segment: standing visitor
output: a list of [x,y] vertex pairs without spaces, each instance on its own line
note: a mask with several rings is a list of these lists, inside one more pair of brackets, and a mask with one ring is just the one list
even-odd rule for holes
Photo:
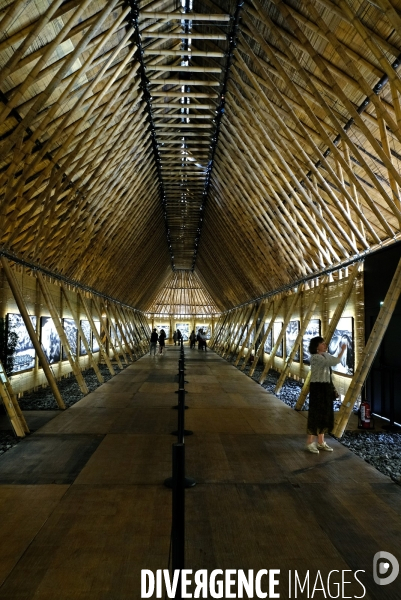
[[193,329],[190,335],[190,349],[193,349],[195,346],[196,339],[196,335],[194,330]]
[[[331,367],[339,363],[343,354],[347,347],[346,343],[341,346],[342,349],[337,357],[330,355],[327,351],[327,345],[322,337],[318,336],[311,339],[309,344],[311,377],[310,383],[309,402],[309,408],[307,426],[307,437],[306,450],[313,453],[319,453],[319,450],[328,451],[330,452],[334,450],[324,441],[324,434],[330,432],[334,426],[333,401],[335,398],[335,389],[332,382],[331,375]],[[313,440],[317,436],[317,443]]]
[[182,335],[180,329],[178,329],[176,330],[177,334],[177,339],[179,346],[181,343]]
[[161,329],[159,336],[159,340],[160,354],[163,354],[163,351],[165,347],[165,342],[166,334],[164,330],[165,329]]
[[150,339],[150,357],[152,354],[152,350],[154,357],[156,354],[156,350],[158,339],[158,337],[157,330],[154,328],[151,334]]
[[173,338],[174,344],[176,347],[177,340],[178,338],[177,331],[174,331]]

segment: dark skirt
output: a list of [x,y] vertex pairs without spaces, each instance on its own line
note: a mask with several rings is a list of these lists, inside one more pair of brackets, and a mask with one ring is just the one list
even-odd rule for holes
[[316,435],[331,432],[334,426],[333,401],[333,392],[331,383],[319,382],[313,382],[310,384],[309,403],[309,409],[307,425],[307,433],[310,435]]

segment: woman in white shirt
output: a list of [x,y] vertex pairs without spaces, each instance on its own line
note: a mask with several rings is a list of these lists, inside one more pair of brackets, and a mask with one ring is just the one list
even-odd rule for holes
[[[343,354],[347,347],[345,343],[341,347],[342,349],[337,357],[330,355],[327,351],[327,345],[322,337],[318,336],[311,339],[309,346],[311,376],[309,398],[309,409],[307,427],[307,439],[306,450],[313,453],[317,453],[322,450],[331,452],[333,450],[324,440],[324,434],[329,432],[333,429],[334,423],[333,407],[334,393],[334,388],[331,379],[331,367],[339,363]],[[317,443],[313,440],[317,436]]]

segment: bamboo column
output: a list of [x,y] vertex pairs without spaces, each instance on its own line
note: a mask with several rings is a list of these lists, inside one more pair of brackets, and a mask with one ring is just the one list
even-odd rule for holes
[[104,379],[95,360],[91,349],[82,330],[80,323],[79,315],[73,310],[72,305],[68,296],[67,291],[65,284],[61,281],[61,289],[67,304],[69,310],[71,314],[78,331],[80,339],[81,339],[84,346],[92,367],[93,368],[98,379],[99,383],[103,383]]
[[36,276],[43,296],[63,347],[69,361],[71,367],[81,391],[85,395],[89,393],[89,390],[83,377],[82,373],[72,352],[60,318],[53,300],[42,275],[39,271],[36,271]]
[[[111,374],[111,375],[115,375],[115,372],[105,348],[96,327],[90,311],[87,304],[86,299],[82,293],[78,290],[78,297],[80,298],[84,311],[93,333],[97,341],[100,351],[104,357],[107,366]],[[101,323],[103,324],[102,318]]]
[[137,359],[137,356],[134,348],[135,344],[135,340],[134,338],[128,322],[124,313],[120,306],[116,305],[114,307],[116,315],[119,317],[125,329],[125,337],[129,349],[130,355],[133,361]]
[[327,282],[325,284],[321,283],[316,289],[315,293],[304,317],[303,321],[293,347],[290,354],[286,359],[284,368],[276,385],[275,394],[279,394],[295,356],[298,348],[301,345],[304,334],[318,302],[326,286]]
[[[257,340],[263,329],[268,312],[270,308],[270,302],[267,306],[264,300],[263,303],[264,309],[260,324],[255,334],[253,343],[251,345],[249,351],[243,361],[241,366],[241,370],[244,371],[248,363],[253,350],[256,346]],[[254,359],[255,361],[255,356]]]
[[250,324],[254,310],[258,310],[256,305],[251,305],[251,309],[248,311],[247,316],[243,323],[241,332],[239,333],[238,338],[236,336],[236,341],[233,340],[234,348],[231,344],[232,351],[231,349],[230,355],[234,358],[237,352],[240,345],[243,350],[246,343],[249,337],[249,330],[245,337],[243,342],[241,341],[244,333],[246,329]]
[[[103,308],[106,314],[106,316],[109,322],[116,342],[115,346],[119,346],[125,363],[128,364],[128,362],[126,354],[123,347],[122,338],[121,340],[119,339],[116,324],[114,324],[107,305],[105,300],[103,298],[100,305],[100,309],[101,308],[101,304],[103,304]],[[95,305],[97,304],[95,300]],[[117,354],[119,354],[118,352],[117,350]]]
[[58,405],[61,410],[66,408],[55,379],[39,340],[33,327],[26,308],[25,303],[16,278],[7,260],[4,256],[0,256],[1,263],[3,267],[6,277],[25,325],[40,361],[40,365],[43,369],[44,373]]
[[290,304],[286,313],[286,316],[283,323],[282,329],[278,337],[270,355],[266,363],[259,381],[261,385],[264,381],[266,376],[274,360],[277,351],[285,334],[286,328],[288,324],[291,319],[296,303],[300,297],[301,289],[303,289],[303,285],[300,285],[297,292],[293,294]]
[[341,437],[345,429],[354,406],[364,384],[388,326],[401,293],[401,260],[400,260],[374,326],[371,332],[367,343],[362,353],[356,370],[345,396],[339,411],[336,415],[334,428],[332,433],[337,437]]
[[283,297],[278,296],[277,300],[274,301],[273,310],[272,316],[270,321],[257,352],[255,354],[254,362],[249,372],[249,376],[252,377],[253,374],[260,356],[264,351],[264,345],[273,327],[273,324],[277,315],[283,304],[286,296],[281,296]]
[[[112,341],[109,329],[108,330],[107,321],[103,317],[101,308],[100,304],[95,296],[92,296],[92,301],[101,323],[107,340],[112,351],[115,359],[120,369],[124,369],[123,368],[118,352],[115,347]],[[112,322],[108,319],[110,323]],[[114,327],[113,330],[114,332]]]
[[[329,343],[333,335],[339,320],[340,319],[347,302],[351,294],[355,280],[359,270],[359,263],[356,263],[349,275],[348,282],[340,301],[337,306],[329,325],[327,332],[324,332],[324,336],[326,343]],[[310,369],[309,371],[294,410],[301,410],[302,407],[309,392],[310,374]]]
[[24,416],[21,410],[9,380],[3,366],[2,362],[0,360],[0,396],[2,400],[10,421],[15,433],[18,437],[25,437],[25,434],[30,432]]
[[[259,306],[255,306],[255,312],[252,323],[249,328],[247,335],[241,347],[241,351],[239,352],[236,360],[233,366],[237,366],[240,360],[243,356],[246,348],[248,349],[247,356],[251,355],[250,354],[251,350],[248,346],[248,343],[253,329],[256,329],[257,321],[258,318],[263,305],[262,301]],[[238,345],[234,353],[234,355],[238,348]]]

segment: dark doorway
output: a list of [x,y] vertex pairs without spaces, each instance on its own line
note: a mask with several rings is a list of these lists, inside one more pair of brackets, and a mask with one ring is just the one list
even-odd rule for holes
[[[366,399],[371,405],[372,411],[394,422],[401,423],[401,299],[399,299],[380,347],[374,361],[365,387]],[[396,243],[390,247],[374,253],[366,258],[364,267],[365,271],[364,283],[365,301],[365,338],[367,342],[379,312],[381,304],[385,297],[401,256],[401,243]]]

